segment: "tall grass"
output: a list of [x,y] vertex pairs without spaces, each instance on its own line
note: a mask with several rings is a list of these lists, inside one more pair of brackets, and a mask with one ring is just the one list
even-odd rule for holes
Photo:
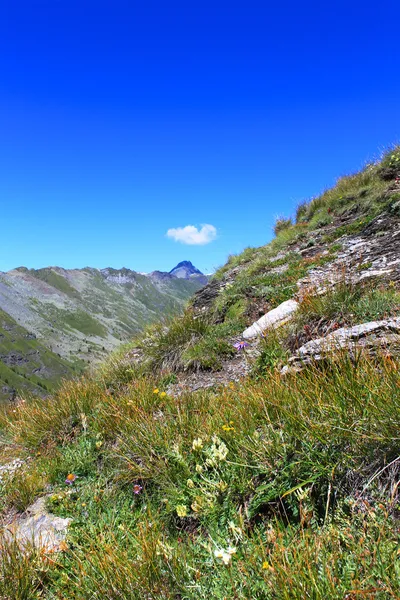
[[[20,598],[38,598],[42,586],[46,597],[91,598],[177,598],[235,597],[242,598],[341,598],[357,589],[368,595],[373,588],[376,597],[395,597],[399,590],[396,568],[396,528],[394,518],[398,501],[400,386],[399,363],[384,357],[374,361],[362,356],[357,364],[336,356],[332,363],[284,378],[272,370],[267,378],[235,384],[217,392],[203,391],[172,398],[154,387],[157,382],[139,376],[111,394],[99,378],[72,385],[54,400],[26,402],[18,411],[2,415],[20,445],[37,448],[28,470],[42,474],[51,485],[51,511],[74,519],[65,551],[50,561],[44,556],[19,564],[21,582],[32,581],[32,589],[12,588],[9,576],[0,581],[0,595]],[[0,571],[11,573],[13,561],[19,560],[15,550],[0,556]],[[64,478],[70,470],[79,476],[73,490],[65,489]],[[226,567],[218,556],[230,546],[233,550]],[[83,410],[78,416],[65,422],[65,415]],[[132,486],[141,486],[140,494],[134,495]],[[79,388],[83,404],[76,401]]]

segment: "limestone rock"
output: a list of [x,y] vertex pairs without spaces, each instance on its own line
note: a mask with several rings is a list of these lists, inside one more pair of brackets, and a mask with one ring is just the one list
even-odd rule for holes
[[288,321],[294,312],[297,311],[299,305],[297,301],[291,299],[282,303],[277,307],[268,312],[244,331],[242,335],[243,339],[250,339],[258,336],[269,328],[281,325]]
[[46,497],[42,497],[27,509],[24,516],[19,517],[6,527],[4,532],[6,539],[15,540],[21,548],[32,546],[47,551],[58,551],[60,548],[60,544],[64,541],[71,519],[59,517],[47,512],[45,507]]
[[351,327],[343,327],[329,334],[325,337],[309,341],[297,350],[294,356],[289,359],[289,364],[283,367],[281,374],[298,371],[311,362],[320,360],[327,356],[331,351],[347,349],[349,352],[362,349],[370,350],[388,347],[388,351],[400,348],[400,317],[389,319],[369,322]]

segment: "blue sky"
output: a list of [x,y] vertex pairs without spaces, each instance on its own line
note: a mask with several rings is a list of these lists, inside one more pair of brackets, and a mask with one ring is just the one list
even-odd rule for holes
[[[0,271],[18,266],[127,267],[140,271],[168,270],[185,258],[206,272],[223,264],[229,254],[268,242],[276,215],[292,213],[297,203],[333,184],[337,176],[353,171],[375,157],[388,145],[400,140],[400,93],[398,31],[400,9],[398,1],[307,2],[174,2],[22,0],[0,0]],[[186,245],[166,235],[168,230],[210,224],[216,229],[215,239],[204,245]]]

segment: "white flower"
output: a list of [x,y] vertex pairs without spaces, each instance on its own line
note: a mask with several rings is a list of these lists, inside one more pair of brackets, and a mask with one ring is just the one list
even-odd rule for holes
[[201,450],[203,447],[203,442],[201,438],[197,438],[195,439],[194,439],[192,444],[192,448],[194,451]]
[[214,551],[214,556],[218,559],[222,561],[224,565],[229,565],[232,559],[232,557],[236,552],[237,551],[235,547],[230,546],[225,550],[221,548]]

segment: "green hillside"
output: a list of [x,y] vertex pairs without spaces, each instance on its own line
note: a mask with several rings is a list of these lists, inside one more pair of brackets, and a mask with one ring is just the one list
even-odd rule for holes
[[35,336],[19,325],[8,315],[0,309],[0,402],[13,398],[20,394],[32,393],[41,396],[53,391],[57,386],[61,379],[76,376],[82,372],[84,365],[79,360],[74,363],[66,361],[52,352],[37,340]]
[[[317,600],[394,599],[400,597],[399,525],[400,415],[400,148],[396,148],[362,172],[340,179],[335,187],[299,207],[295,219],[279,218],[273,242],[230,258],[203,290],[198,291],[183,314],[149,327],[137,341],[113,356],[93,373],[67,383],[48,400],[33,399],[2,410],[0,417],[3,462],[10,467],[0,481],[1,507],[5,529],[0,548],[0,597],[17,599],[180,599]],[[18,541],[34,501],[44,496],[46,511],[36,514],[37,522],[68,518],[66,538],[42,545]]]
[[110,351],[141,333],[146,325],[162,318],[178,314],[192,294],[203,285],[204,276],[188,279],[178,279],[166,273],[145,275],[126,269],[94,269],[68,270],[52,267],[35,270],[21,267],[7,273],[0,273],[0,308],[4,323],[14,323],[9,333],[3,333],[4,351],[0,357],[0,390],[0,399],[12,398],[16,393],[30,391],[42,393],[53,389],[55,383],[63,377],[82,371],[82,366],[97,363],[105,358]]

